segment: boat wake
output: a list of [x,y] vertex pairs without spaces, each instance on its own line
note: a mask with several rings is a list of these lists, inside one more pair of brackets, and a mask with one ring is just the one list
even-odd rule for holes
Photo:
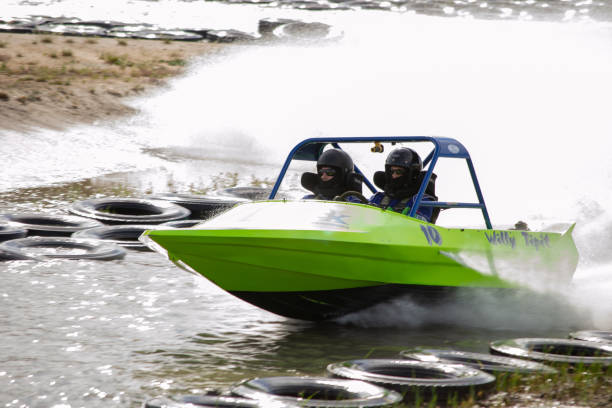
[[528,291],[508,293],[500,296],[499,292],[458,292],[452,301],[426,306],[414,302],[408,297],[399,298],[337,319],[338,323],[368,328],[392,327],[405,328],[416,328],[436,326],[450,326],[480,328],[492,330],[550,330],[592,327],[589,309],[585,307],[579,307],[566,298],[551,293],[547,294]]

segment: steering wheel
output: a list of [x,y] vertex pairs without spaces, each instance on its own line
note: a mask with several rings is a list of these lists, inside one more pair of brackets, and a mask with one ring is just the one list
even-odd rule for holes
[[355,191],[350,190],[345,192],[340,195],[333,198],[333,201],[348,201],[347,198],[350,197],[356,197],[361,203],[365,204],[369,203],[369,200],[360,193],[356,191]]

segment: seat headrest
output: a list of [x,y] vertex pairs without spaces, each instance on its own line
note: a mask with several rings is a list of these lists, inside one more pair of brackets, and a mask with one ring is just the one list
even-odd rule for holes
[[373,181],[376,186],[382,190],[384,190],[385,182],[385,172],[383,171],[376,171],[373,176]]
[[364,179],[362,175],[357,173],[352,172],[348,175],[347,179],[346,184],[347,191],[356,191],[360,193],[362,193],[362,187],[363,179]]
[[315,189],[318,183],[318,175],[314,173],[306,172],[302,174],[301,179],[301,185],[306,189],[314,193],[315,193]]

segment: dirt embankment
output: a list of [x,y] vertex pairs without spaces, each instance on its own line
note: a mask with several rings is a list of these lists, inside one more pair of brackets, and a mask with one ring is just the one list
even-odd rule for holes
[[38,127],[61,129],[73,124],[93,122],[100,119],[133,113],[133,109],[124,103],[124,98],[137,95],[164,84],[165,80],[183,72],[188,61],[195,56],[216,54],[229,45],[203,42],[173,42],[165,41],[62,36],[56,35],[21,34],[0,33],[0,129],[21,130]]

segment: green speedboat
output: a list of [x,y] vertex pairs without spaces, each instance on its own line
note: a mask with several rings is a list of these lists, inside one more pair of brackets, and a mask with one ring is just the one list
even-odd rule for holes
[[[316,138],[303,141],[292,150],[284,165],[268,200],[242,203],[191,228],[146,231],[140,239],[182,268],[206,278],[228,292],[258,307],[283,316],[307,320],[331,319],[400,296],[410,296],[417,302],[439,300],[458,289],[481,290],[506,290],[553,282],[570,282],[579,260],[570,229],[564,233],[493,229],[469,154],[463,145],[454,139],[431,137],[378,137],[374,138]],[[337,148],[365,142],[367,150],[380,151],[385,143],[426,143],[432,147],[425,159],[421,186],[414,206],[408,216],[362,203],[337,201],[299,200],[274,200],[292,160],[316,160],[328,144]],[[439,159],[465,160],[468,173],[478,202],[422,201],[423,197],[435,180],[434,170]],[[469,209],[480,211],[486,228],[444,227],[415,218],[419,206],[432,206],[434,210]],[[368,189],[377,190],[358,168]]]

